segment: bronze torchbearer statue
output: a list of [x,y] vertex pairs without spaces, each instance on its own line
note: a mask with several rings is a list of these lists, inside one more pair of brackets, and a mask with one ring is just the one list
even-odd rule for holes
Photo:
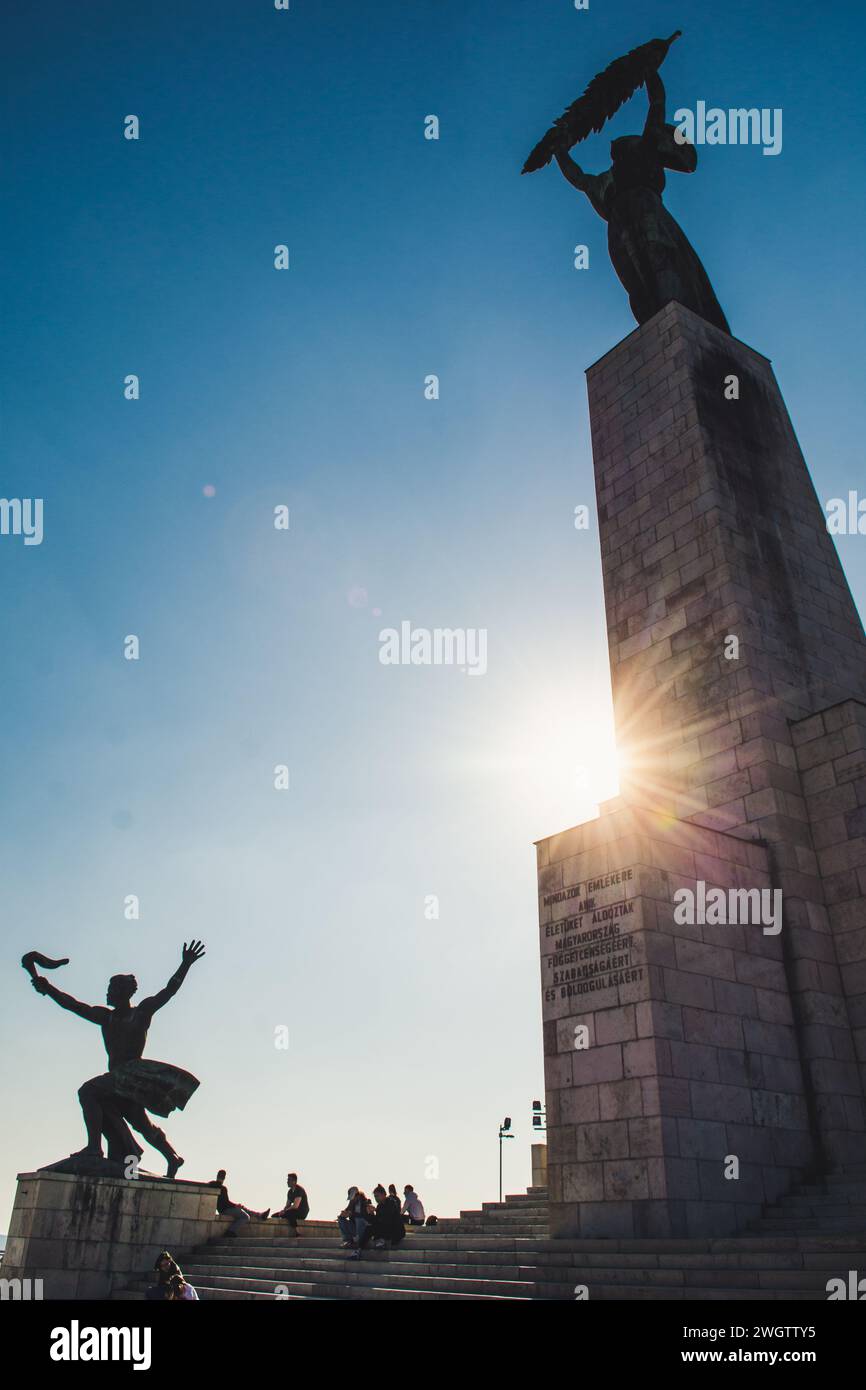
[[[558,119],[528,157],[522,172],[533,172],[555,159],[565,178],[588,197],[595,211],[608,223],[608,247],[612,263],[627,292],[636,321],[641,325],[674,299],[727,333],[731,332],[702,263],[677,222],[662,204],[666,169],[691,174],[697,166],[697,152],[665,119],[665,91],[658,70],[679,30],[667,40],[653,40],[611,64],[589,84],[584,94]],[[642,134],[619,138],[611,143],[612,168],[599,175],[586,174],[568,154],[568,148],[602,126],[641,84],[646,86],[650,107]]]
[[[49,997],[62,1007],[101,1027],[108,1060],[108,1071],[84,1083],[78,1093],[87,1134],[86,1147],[51,1167],[56,1170],[84,1173],[126,1175],[130,1160],[139,1161],[143,1151],[129,1130],[130,1125],[167,1159],[167,1177],[173,1178],[184,1161],[173,1148],[163,1131],[152,1122],[146,1111],[165,1117],[175,1109],[183,1109],[200,1082],[191,1074],[167,1063],[142,1058],[152,1017],[178,991],[193,963],[204,954],[204,946],[197,940],[183,946],[181,964],[163,989],[135,1005],[130,1002],[138,986],[133,975],[114,975],[108,983],[105,1006],[87,1005],[64,993],[36,972],[36,964],[51,970],[67,963],[30,952],[21,959],[37,992]],[[103,1157],[102,1136],[107,1140],[108,1158]]]

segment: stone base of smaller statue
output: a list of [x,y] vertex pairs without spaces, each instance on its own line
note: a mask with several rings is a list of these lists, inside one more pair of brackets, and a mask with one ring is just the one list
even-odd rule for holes
[[137,1179],[63,1172],[53,1168],[20,1174],[2,1266],[3,1279],[41,1281],[41,1296],[46,1300],[103,1300],[151,1270],[158,1254],[165,1248],[178,1257],[205,1241],[225,1233],[227,1223],[215,1215],[216,1190],[207,1183],[159,1178],[141,1173]]

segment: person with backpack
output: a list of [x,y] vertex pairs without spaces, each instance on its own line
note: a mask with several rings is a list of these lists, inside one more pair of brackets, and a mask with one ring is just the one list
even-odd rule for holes
[[423,1204],[412,1186],[408,1183],[404,1188],[404,1201],[402,1207],[403,1218],[407,1221],[409,1225],[423,1227],[425,1223],[425,1214]]

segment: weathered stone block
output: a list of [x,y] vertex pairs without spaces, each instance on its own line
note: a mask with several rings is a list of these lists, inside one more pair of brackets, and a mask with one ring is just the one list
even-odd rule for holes
[[[150,1270],[160,1249],[171,1248],[176,1255],[208,1239],[215,1229],[213,1189],[202,1183],[78,1177],[46,1171],[20,1175],[11,1225],[23,1233],[8,1241],[3,1263],[5,1278],[43,1278],[45,1299],[102,1298]],[[172,1209],[191,1212],[189,1218],[171,1214]]]
[[[594,1020],[586,1053],[549,1065],[548,1124],[572,1125],[593,1191],[568,1196],[563,1178],[553,1212],[554,1230],[583,1234],[720,1234],[739,1229],[813,1160],[816,1140],[840,1162],[863,1121],[866,1061],[866,641],[768,361],[673,303],[590,370],[590,406],[616,723],[632,762],[620,795],[595,821],[544,842],[538,920],[558,929],[542,941],[545,1051],[565,1055],[576,1019]],[[766,936],[759,925],[674,920],[673,894],[700,881],[719,887],[782,891],[782,937]],[[709,388],[731,370],[741,382],[741,402],[727,409]],[[726,1152],[752,1167],[738,1183],[720,1177]],[[626,1135],[614,1128],[616,1155],[598,1154],[605,1128],[625,1123]],[[738,659],[726,661],[725,635],[740,636]],[[816,1134],[810,1135],[806,1083],[815,1095]]]

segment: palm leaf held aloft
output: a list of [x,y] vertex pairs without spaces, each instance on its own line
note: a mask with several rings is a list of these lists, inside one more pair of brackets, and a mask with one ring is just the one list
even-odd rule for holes
[[534,148],[523,166],[522,173],[532,172],[547,165],[557,150],[567,150],[601,128],[663,62],[671,45],[680,34],[679,30],[667,39],[655,39],[636,48],[610,64],[604,71],[593,78],[582,95],[565,110]]

